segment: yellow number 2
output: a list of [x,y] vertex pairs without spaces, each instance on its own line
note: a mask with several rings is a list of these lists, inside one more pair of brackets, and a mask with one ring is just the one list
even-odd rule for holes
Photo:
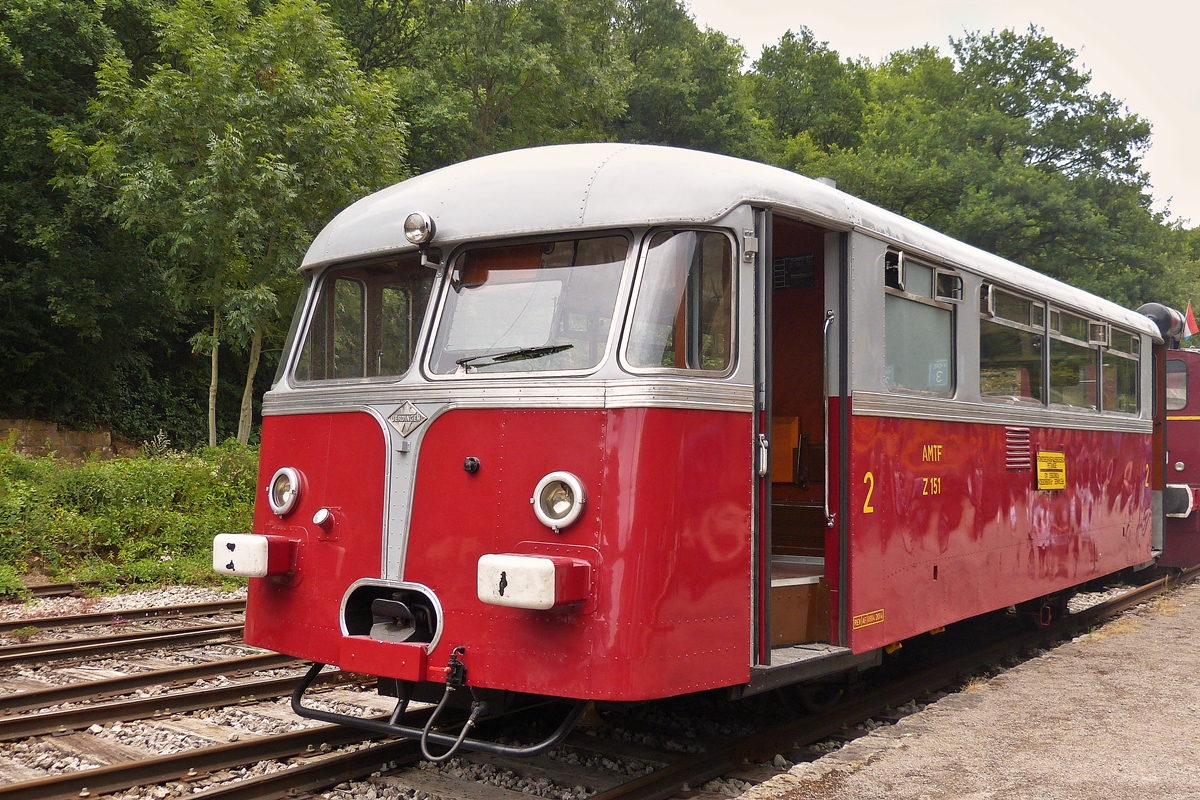
[[869,471],[865,474],[863,483],[868,485],[868,489],[862,512],[865,514],[873,513],[874,509],[871,503],[875,480],[872,472]]

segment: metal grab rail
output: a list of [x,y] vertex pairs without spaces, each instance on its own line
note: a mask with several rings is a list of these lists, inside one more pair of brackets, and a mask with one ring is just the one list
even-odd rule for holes
[[456,736],[429,730],[313,709],[302,706],[302,697],[326,665],[315,662],[292,693],[291,707],[297,715],[310,719],[353,727],[387,736],[432,742],[449,747],[458,747],[498,755],[517,757],[528,757],[538,755],[559,744],[571,732],[587,704],[587,701],[578,701],[555,731],[546,739],[541,742],[524,746],[509,746],[486,741]]
[[834,311],[830,309],[826,311],[823,329],[823,414],[824,436],[823,459],[824,463],[823,506],[827,528],[833,528],[835,524],[834,515],[830,512],[829,495],[829,484],[830,480],[829,459],[830,440],[829,435],[829,331],[834,319]]

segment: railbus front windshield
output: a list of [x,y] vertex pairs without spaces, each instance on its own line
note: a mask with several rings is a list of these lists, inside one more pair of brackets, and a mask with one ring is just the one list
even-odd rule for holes
[[453,263],[429,363],[430,372],[437,375],[487,373],[580,371],[597,367],[606,353],[630,242],[623,234],[598,237],[562,239],[526,244],[472,248],[458,255]]

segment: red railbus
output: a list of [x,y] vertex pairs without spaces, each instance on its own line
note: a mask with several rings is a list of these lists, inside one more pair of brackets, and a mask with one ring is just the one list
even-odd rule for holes
[[[442,757],[455,746],[525,755],[559,742],[587,701],[639,701],[718,688],[735,697],[880,664],[882,650],[955,621],[1014,605],[1048,619],[1074,587],[1124,569],[1149,565],[1162,545],[1164,410],[1155,398],[1157,364],[1168,365],[1162,330],[1147,318],[793,173],[718,155],[639,145],[595,144],[540,148],[489,156],[416,177],[352,204],[318,236],[300,267],[308,283],[273,387],[264,400],[259,495],[252,533],[217,536],[213,568],[251,577],[245,641],[315,663],[380,676],[380,690],[400,698],[390,723],[320,712],[295,701],[299,713],[435,743]],[[397,715],[411,697],[472,704],[472,719],[532,695],[578,701],[552,737],[521,747],[403,727]]]

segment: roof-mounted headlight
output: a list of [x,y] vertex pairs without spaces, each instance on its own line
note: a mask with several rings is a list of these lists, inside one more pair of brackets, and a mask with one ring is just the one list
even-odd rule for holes
[[434,236],[436,229],[435,223],[430,216],[422,212],[414,212],[407,217],[404,223],[404,233],[407,240],[413,244],[422,245],[428,243]]
[[299,472],[295,469],[290,467],[283,467],[276,471],[267,486],[267,493],[269,505],[274,513],[282,518],[293,511],[297,505],[301,490],[301,480]]

